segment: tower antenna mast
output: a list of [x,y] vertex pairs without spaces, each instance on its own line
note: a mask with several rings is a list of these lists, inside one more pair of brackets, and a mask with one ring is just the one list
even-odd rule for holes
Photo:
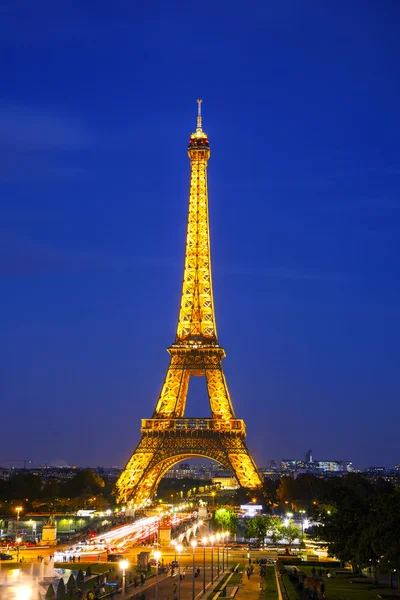
[[201,109],[202,99],[197,99],[198,107],[197,126],[197,132],[201,132],[202,130],[202,120]]

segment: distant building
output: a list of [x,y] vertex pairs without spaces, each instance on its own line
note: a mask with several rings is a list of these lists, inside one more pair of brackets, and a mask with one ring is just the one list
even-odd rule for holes
[[310,458],[310,461],[305,461],[294,459],[285,459],[281,461],[281,469],[283,472],[298,473],[313,473],[317,474],[323,472],[348,472],[352,471],[352,462],[348,461],[326,460],[313,460],[310,449],[305,456]]
[[220,476],[212,478],[212,484],[215,485],[220,485],[221,489],[230,489],[232,490],[237,489],[240,487],[235,477],[229,476]]
[[312,449],[308,450],[305,456],[305,462],[307,463],[311,463],[313,462],[312,453]]
[[325,472],[352,472],[352,462],[346,461],[335,461],[329,460],[327,461],[318,461],[312,464],[316,464],[317,468]]

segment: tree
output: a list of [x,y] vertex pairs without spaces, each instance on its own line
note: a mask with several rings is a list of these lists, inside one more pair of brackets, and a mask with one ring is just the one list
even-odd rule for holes
[[[379,558],[381,566],[386,567],[390,575],[390,587],[392,587],[392,574],[395,569],[399,574],[400,564],[400,523],[398,515],[400,514],[400,491],[390,494],[380,494],[375,498],[371,508],[371,516],[372,514],[371,527],[373,529],[372,542],[372,549]],[[400,591],[400,577],[397,577],[398,588]]]
[[27,499],[30,501],[40,498],[42,484],[40,476],[27,472],[21,472],[10,477],[4,489],[3,497],[7,499],[15,499],[19,500],[23,499]]
[[271,521],[270,528],[268,532],[268,535],[272,543],[275,545],[280,541],[282,537],[281,534],[281,529],[282,525],[280,520],[278,519],[280,518],[272,518]]
[[66,586],[68,591],[75,589],[76,585],[75,578],[73,574],[71,573],[69,578],[67,582],[67,586]]
[[220,508],[215,511],[214,515],[214,519],[217,525],[219,525],[223,529],[228,531],[231,533],[237,533],[237,518],[236,514],[233,510],[225,508]]
[[79,569],[76,580],[76,584],[79,588],[81,586],[84,580],[84,577],[82,569]]
[[295,539],[299,537],[299,531],[300,533],[299,527],[294,524],[291,520],[287,526],[283,525],[279,527],[280,540],[286,540],[289,551],[291,551],[291,547]]
[[64,596],[66,594],[66,590],[63,578],[60,578],[57,589],[56,597],[57,595],[57,600],[61,600]]
[[45,597],[47,599],[53,599],[55,596],[55,592],[52,584],[49,584],[49,586],[46,592]]
[[311,536],[315,539],[323,540],[328,544],[328,555],[338,557],[341,561],[351,563],[354,570],[373,565],[378,561],[372,542],[374,537],[372,522],[371,504],[377,493],[373,483],[358,474],[351,474],[341,480],[337,479],[331,486],[331,506],[328,511],[323,505],[316,508],[316,517],[321,524],[313,529]]
[[245,537],[248,539],[255,538],[259,544],[264,542],[267,535],[268,531],[274,527],[276,519],[268,515],[258,515],[260,516],[250,517],[245,519]]
[[63,484],[61,492],[64,497],[76,497],[85,494],[92,496],[101,492],[105,485],[104,480],[92,469],[82,469],[75,474],[73,478],[67,481]]

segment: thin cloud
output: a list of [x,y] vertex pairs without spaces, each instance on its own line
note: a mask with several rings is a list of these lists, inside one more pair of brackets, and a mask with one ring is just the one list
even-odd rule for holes
[[267,268],[263,267],[245,267],[237,265],[223,266],[219,270],[229,274],[259,277],[265,277],[286,279],[294,281],[305,281],[336,282],[341,282],[347,280],[348,276],[342,273],[319,273],[305,272],[300,270],[283,267],[271,267]]
[[[0,277],[28,278],[46,275],[51,276],[67,276],[73,274],[84,274],[88,272],[107,272],[126,271],[139,268],[156,268],[182,270],[182,261],[166,257],[135,255],[131,256],[106,253],[97,248],[80,251],[74,251],[57,248],[24,238],[20,238],[12,232],[0,230]],[[218,264],[213,266],[216,272],[249,277],[277,278],[295,281],[324,282],[342,282],[349,278],[345,274],[329,273],[315,273],[282,267],[247,267],[239,265],[228,265]]]
[[0,105],[0,146],[25,150],[50,150],[71,149],[89,145],[91,141],[89,134],[79,123],[70,117],[32,110],[24,107]]
[[57,248],[35,241],[21,237],[10,231],[0,230],[0,277],[9,278],[32,278],[40,276],[64,276],[86,274],[90,272],[103,272],[124,271],[134,268],[153,267],[174,268],[178,266],[175,261],[162,257],[138,256],[119,256],[115,254],[107,254],[99,249],[91,249],[76,251]]
[[74,164],[70,156],[73,152],[89,146],[93,143],[92,137],[86,128],[76,120],[68,116],[38,111],[23,107],[0,105],[0,182],[33,180],[39,178],[69,177],[79,175],[84,171],[80,165]]

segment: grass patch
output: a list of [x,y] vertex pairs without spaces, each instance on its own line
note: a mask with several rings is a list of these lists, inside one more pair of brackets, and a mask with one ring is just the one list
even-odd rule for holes
[[209,595],[208,594],[207,600],[212,600],[212,599],[217,592],[222,588],[228,578],[230,574],[231,573],[226,573],[228,574],[225,574],[221,581],[220,581]]
[[286,591],[289,600],[297,600],[298,596],[297,592],[288,577],[287,573],[285,573],[282,577],[282,581]]
[[[323,580],[325,584],[325,593],[329,600],[376,600],[378,591],[385,589],[381,586],[376,586],[370,583],[360,584],[351,584],[349,575],[335,575],[333,571],[331,579],[323,575]],[[297,597],[297,593],[287,574],[282,577],[290,600],[295,600]],[[312,576],[312,567],[302,565],[300,570],[310,577]]]
[[237,585],[242,581],[243,572],[244,566],[243,564],[238,564],[238,573],[232,573],[228,571],[223,577],[220,582],[216,585],[212,592],[208,595],[207,600],[212,600],[216,593],[222,589],[230,576],[228,587]]
[[269,598],[274,598],[278,596],[278,592],[276,579],[275,568],[273,565],[266,565],[265,590],[265,596]]
[[231,578],[229,581],[229,586],[234,586],[239,584],[242,580],[244,568],[244,564],[242,563],[238,565],[238,573],[233,573]]

